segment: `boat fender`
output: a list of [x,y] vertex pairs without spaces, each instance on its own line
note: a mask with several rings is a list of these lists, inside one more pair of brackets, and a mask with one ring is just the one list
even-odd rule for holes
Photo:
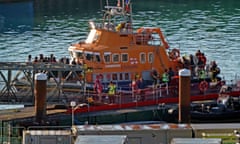
[[202,92],[206,91],[208,88],[208,82],[207,81],[203,81],[201,82],[200,82],[199,86],[199,90]]
[[174,60],[178,58],[179,56],[180,58],[180,53],[179,49],[174,48],[171,52],[170,55],[170,57]]

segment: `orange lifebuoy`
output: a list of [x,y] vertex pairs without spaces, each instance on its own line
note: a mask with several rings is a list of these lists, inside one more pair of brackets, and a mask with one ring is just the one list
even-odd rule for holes
[[179,56],[180,58],[180,53],[179,49],[174,48],[170,53],[170,58],[173,59],[173,60],[178,58]]
[[199,85],[199,90],[202,92],[206,91],[208,88],[208,82],[206,81],[202,81]]

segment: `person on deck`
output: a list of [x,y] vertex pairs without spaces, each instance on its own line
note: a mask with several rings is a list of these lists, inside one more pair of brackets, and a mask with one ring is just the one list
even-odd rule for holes
[[195,54],[196,57],[199,58],[200,58],[202,54],[200,50],[197,50],[197,52]]
[[183,55],[182,60],[183,67],[189,69],[190,67],[190,61],[185,55],[184,57]]
[[166,84],[170,83],[169,82],[169,77],[168,70],[166,68],[164,72],[162,75],[162,82]]
[[196,76],[195,70],[198,59],[195,57],[197,56],[195,56],[191,54],[190,53],[189,59],[190,57],[190,67],[191,73],[193,77]]
[[94,86],[94,88],[96,92],[98,97],[98,101],[101,102],[102,100],[102,95],[103,87],[101,82],[100,81],[99,76],[97,76]]
[[156,85],[157,85],[158,81],[158,77],[159,77],[157,70],[154,68],[153,67],[151,74],[151,75],[153,79],[153,84]]
[[200,58],[203,64],[202,68],[203,67],[205,67],[207,62],[207,59],[204,53],[203,52]]
[[211,75],[211,78],[213,82],[217,82],[217,77],[219,73],[220,75],[220,69],[214,60],[213,62],[212,60],[210,68]]
[[204,81],[206,78],[206,73],[204,69],[205,68],[199,67],[198,74],[199,82]]
[[222,81],[221,83],[221,87],[219,93],[219,97],[224,97],[229,95],[230,94],[226,94],[232,90],[232,87],[228,86],[226,83],[226,81]]
[[36,56],[33,61],[33,63],[35,63],[39,62],[38,57]]
[[173,67],[169,67],[168,73],[169,77],[169,83],[170,83],[172,79],[175,75],[175,73],[172,68]]
[[32,55],[28,55],[27,64],[32,63]]
[[109,103],[111,104],[115,103],[115,99],[116,89],[116,85],[111,81],[108,87],[108,91]]
[[145,87],[145,83],[142,77],[141,77],[137,80],[136,85],[137,83],[137,93],[140,97],[140,100],[143,101],[145,100],[144,91]]

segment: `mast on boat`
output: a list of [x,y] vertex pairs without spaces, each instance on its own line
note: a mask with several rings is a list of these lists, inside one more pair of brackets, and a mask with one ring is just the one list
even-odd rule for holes
[[116,6],[113,6],[109,5],[109,1],[107,0],[106,3],[105,9],[103,11],[103,19],[102,24],[105,28],[106,26],[108,30],[110,30],[116,27],[118,27],[118,24],[124,24],[128,26],[128,29],[132,29],[132,6],[130,0],[118,0]]

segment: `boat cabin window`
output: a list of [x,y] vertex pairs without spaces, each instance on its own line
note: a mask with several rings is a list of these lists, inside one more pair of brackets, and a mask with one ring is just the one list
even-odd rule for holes
[[121,80],[119,81],[124,80],[130,80],[129,73],[119,73],[118,80]]
[[84,58],[84,54],[81,52],[76,52],[76,57],[82,59]]
[[121,72],[119,75],[119,80],[123,80],[123,74]]
[[125,80],[130,80],[129,73],[125,73]]
[[152,52],[149,52],[148,55],[148,61],[149,63],[153,63],[153,61],[154,57]]
[[128,62],[128,54],[126,53],[125,53],[121,54],[122,63],[123,62]]
[[83,52],[77,51],[72,51],[74,52],[70,52],[71,57],[79,59],[83,59],[84,57],[84,56]]
[[110,63],[111,59],[111,53],[107,52],[108,53],[104,53],[104,57],[105,63]]
[[97,54],[95,56],[96,61],[99,62],[101,61],[100,56],[101,55]]
[[94,57],[93,53],[91,52],[84,52],[85,54],[86,60],[93,61]]
[[100,53],[95,53],[87,52],[85,56],[86,56],[86,60],[97,62],[100,62],[101,61],[100,57]]
[[146,63],[146,54],[144,53],[140,53],[140,62],[142,63]]
[[119,54],[113,54],[112,56],[113,62],[116,62],[114,63],[119,62]]
[[112,75],[112,80],[117,80],[117,74],[115,73],[113,74]]
[[107,75],[106,73],[106,78],[109,82],[111,80],[115,81],[119,81],[128,80],[126,81],[130,80],[130,74],[128,73],[108,73]]

